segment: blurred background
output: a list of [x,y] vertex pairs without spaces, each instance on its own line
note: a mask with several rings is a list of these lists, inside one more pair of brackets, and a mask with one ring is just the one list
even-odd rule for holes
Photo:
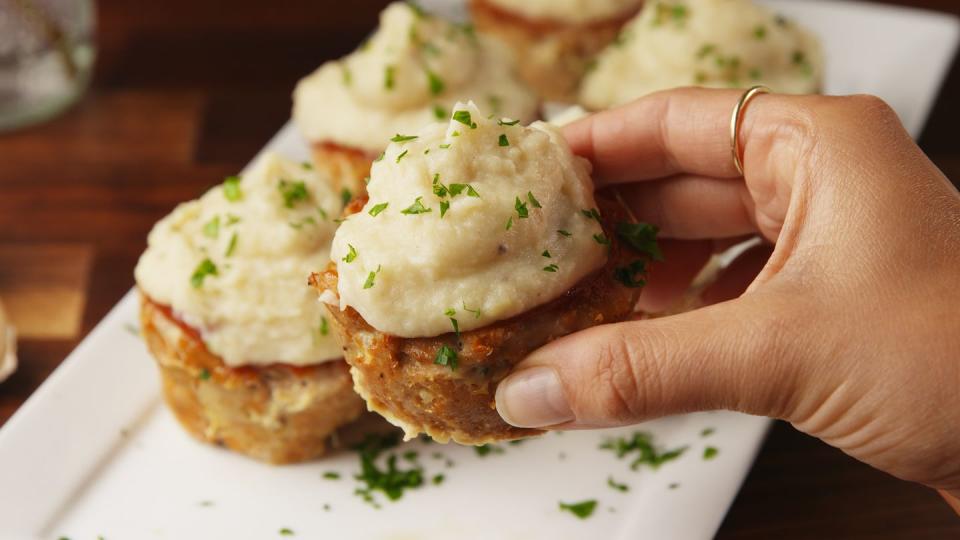
[[[94,6],[96,59],[89,81],[81,75],[76,88],[87,88],[76,103],[45,122],[0,133],[0,296],[19,331],[20,370],[0,387],[0,421],[1,425],[133,284],[132,270],[152,224],[180,202],[193,198],[224,177],[237,172],[289,118],[290,94],[296,81],[325,61],[348,53],[373,28],[386,1],[354,0],[349,3],[311,0],[262,1],[134,0],[99,0]],[[943,538],[956,533],[955,515],[930,491],[889,478],[788,427],[777,425],[721,530],[720,538],[767,538],[800,528],[814,536]],[[960,147],[956,136],[960,104],[960,70],[955,62],[919,143],[954,183],[960,181]],[[960,3],[953,0],[886,1],[960,15]],[[16,9],[22,0],[0,0],[0,11]],[[54,114],[71,100],[67,99],[45,111]]]

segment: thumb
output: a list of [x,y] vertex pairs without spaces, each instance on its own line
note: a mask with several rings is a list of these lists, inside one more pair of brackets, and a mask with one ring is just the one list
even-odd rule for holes
[[631,424],[655,417],[698,410],[731,409],[754,414],[783,417],[803,378],[803,346],[798,342],[804,333],[794,321],[804,321],[787,302],[777,301],[758,291],[734,300],[671,317],[599,326],[561,338],[535,351],[497,386],[496,409],[506,422],[519,427],[595,428]]

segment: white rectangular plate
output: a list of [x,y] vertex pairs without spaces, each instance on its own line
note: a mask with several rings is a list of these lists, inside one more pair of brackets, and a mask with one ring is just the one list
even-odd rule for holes
[[[653,434],[663,448],[690,447],[682,457],[656,470],[631,471],[628,464],[597,448],[604,437],[631,434],[635,428],[547,435],[481,458],[472,448],[410,442],[399,451],[418,450],[429,477],[442,472],[446,480],[439,486],[427,485],[376,511],[353,494],[359,458],[349,451],[309,464],[273,468],[191,440],[161,404],[157,374],[140,340],[128,330],[137,320],[136,296],[128,294],[0,431],[0,538],[176,538],[274,538],[286,527],[302,538],[373,538],[384,539],[515,538],[519,539],[632,538],[702,539],[713,536],[751,465],[769,420],[726,412],[694,414],[651,422],[638,427]],[[828,60],[827,93],[876,93],[891,102],[914,137],[920,132],[951,59],[958,39],[957,20],[943,15],[856,3],[783,0],[768,3],[816,31],[823,40]],[[306,146],[288,125],[265,147],[298,159],[307,159]],[[583,521],[558,509],[558,501],[576,502],[588,499],[600,501],[593,516]],[[607,487],[608,476],[631,487],[625,494]],[[720,450],[709,462],[702,457],[707,444]],[[325,471],[339,471],[341,480],[323,480]],[[710,427],[716,433],[702,438],[701,430]]]

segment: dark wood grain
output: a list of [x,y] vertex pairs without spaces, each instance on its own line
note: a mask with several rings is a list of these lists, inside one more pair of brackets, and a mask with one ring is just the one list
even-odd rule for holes
[[[290,93],[295,81],[322,62],[351,50],[374,26],[383,1],[357,0],[348,3],[293,0],[277,3],[248,0],[195,1],[99,0],[99,58],[92,89],[76,107],[50,123],[0,136],[0,244],[22,246],[65,243],[90,246],[94,253],[81,332],[69,339],[25,339],[20,342],[21,369],[0,387],[0,423],[5,422],[67,354],[133,284],[132,270],[151,225],[179,202],[194,197],[226,175],[238,171],[289,117]],[[725,539],[876,538],[940,539],[960,536],[960,520],[933,491],[899,481],[862,464],[782,423],[775,425],[718,536]],[[919,143],[953,181],[960,181],[960,146],[955,135],[960,112],[960,70],[955,64]],[[960,14],[960,2],[949,0],[886,1]]]

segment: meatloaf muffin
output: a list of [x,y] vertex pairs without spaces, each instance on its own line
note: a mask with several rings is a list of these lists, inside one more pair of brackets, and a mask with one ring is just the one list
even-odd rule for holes
[[301,461],[321,455],[332,432],[361,414],[364,402],[355,394],[340,347],[332,333],[325,312],[306,283],[308,268],[329,262],[329,247],[341,209],[340,197],[330,187],[329,180],[312,169],[268,153],[241,177],[231,177],[196,200],[182,204],[155,226],[135,272],[141,295],[142,334],[160,369],[165,399],[183,426],[196,437],[274,464]]
[[517,56],[523,78],[544,100],[570,102],[575,101],[578,84],[598,53],[616,39],[623,25],[635,15],[642,4],[642,0],[470,0],[470,11],[479,31],[499,38],[510,45]]
[[340,333],[357,390],[371,408],[405,430],[408,438],[424,432],[438,441],[478,444],[533,435],[539,431],[508,426],[496,413],[494,399],[497,383],[529,352],[553,339],[595,325],[628,319],[637,300],[648,260],[657,254],[653,227],[631,222],[625,209],[616,202],[594,197],[588,162],[574,156],[555,128],[539,122],[527,128],[509,119],[484,118],[474,104],[456,106],[451,122],[429,125],[407,140],[390,145],[383,160],[373,165],[369,202],[344,220],[333,241],[331,266],[311,279],[329,306],[333,327]]
[[589,110],[601,110],[622,104],[652,92],[685,86],[724,87],[746,87],[763,84],[777,92],[799,94],[816,92],[820,90],[824,63],[820,45],[816,37],[795,23],[749,0],[664,0],[647,2],[640,13],[624,29],[620,38],[598,56],[595,68],[585,77],[579,91],[579,102]]
[[535,117],[538,104],[534,95],[515,75],[512,54],[503,44],[474,33],[470,26],[456,24],[427,13],[413,3],[394,2],[381,13],[379,28],[357,50],[341,59],[328,62],[299,82],[293,94],[293,119],[299,131],[312,146],[317,166],[327,168],[339,189],[346,189],[358,195],[363,193],[371,162],[385,149],[392,136],[410,132],[430,122],[448,118],[453,104],[460,100],[471,99],[490,104],[497,113],[527,122]]

